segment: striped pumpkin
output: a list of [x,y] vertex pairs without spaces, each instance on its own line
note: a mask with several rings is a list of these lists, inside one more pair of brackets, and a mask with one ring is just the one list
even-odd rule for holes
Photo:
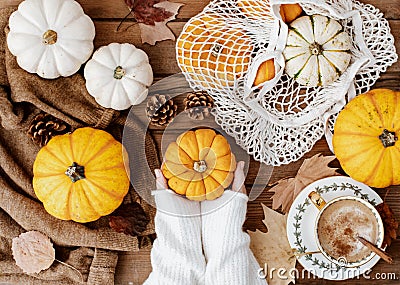
[[130,183],[126,168],[128,168],[128,156],[123,146],[108,133],[101,130],[85,127],[76,130],[72,133],[53,137],[46,146],[39,151],[33,166],[33,188],[38,199],[43,202],[44,207],[48,213],[57,218],[64,220],[71,220],[82,223],[91,222],[111,213],[119,207],[128,191]]
[[304,16],[297,19],[290,24],[287,45],[283,53],[286,60],[285,72],[296,80],[299,84],[313,87],[320,86],[326,86],[332,83],[339,78],[341,74],[345,71],[350,63],[351,57],[350,49],[351,47],[351,40],[349,36],[343,29],[342,25],[338,22],[325,16],[317,15]]

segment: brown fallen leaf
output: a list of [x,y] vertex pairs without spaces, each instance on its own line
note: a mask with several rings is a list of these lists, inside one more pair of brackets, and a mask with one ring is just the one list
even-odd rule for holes
[[154,26],[141,23],[139,25],[141,32],[142,43],[148,43],[153,46],[157,41],[170,40],[175,40],[175,36],[172,32],[167,25],[168,22],[174,19],[178,13],[178,11],[183,4],[179,3],[175,3],[167,1],[164,1],[154,5],[156,7],[161,7],[168,11],[172,12],[173,15],[161,22],[155,22]]
[[45,235],[39,232],[35,231],[30,231],[21,234],[21,235],[12,239],[12,253],[17,265],[26,273],[30,274],[35,273],[39,273],[40,271],[48,269],[52,265],[55,260],[55,250],[52,243],[49,238]]
[[138,203],[134,202],[135,203],[130,203],[121,205],[109,218],[109,223],[110,227],[116,231],[116,232],[123,233],[127,235],[137,236],[146,229],[147,224],[149,223],[149,219],[142,207]]
[[38,231],[29,231],[19,235],[19,236],[12,239],[12,254],[17,266],[21,268],[25,273],[29,274],[38,273],[47,269],[56,261],[63,265],[68,267],[76,272],[83,283],[83,277],[81,272],[73,266],[55,258],[55,250],[51,241],[50,238]]
[[381,216],[383,222],[384,228],[384,238],[383,242],[382,247],[389,246],[390,246],[393,239],[394,241],[397,237],[397,231],[399,227],[399,223],[395,219],[393,210],[384,202],[376,206],[377,211],[378,211]]
[[125,0],[125,2],[131,10],[134,17],[138,23],[143,23],[147,25],[153,25],[157,22],[162,22],[167,19],[173,16],[172,12],[160,7],[154,6],[157,4],[166,0]]
[[272,209],[277,209],[282,205],[282,212],[288,213],[291,206],[294,200],[301,191],[308,185],[320,179],[332,176],[341,175],[336,172],[337,168],[332,168],[328,167],[328,164],[335,159],[335,156],[322,156],[320,153],[308,159],[305,159],[294,178],[285,178],[278,181],[276,186],[272,187],[269,191],[275,194],[270,198],[273,199]]
[[125,0],[125,2],[130,9],[133,16],[138,23],[141,33],[142,43],[147,43],[154,45],[158,41],[169,40],[175,40],[175,36],[169,28],[168,29],[167,23],[175,18],[180,8],[185,4],[171,2],[163,0]]
[[267,207],[263,203],[262,205],[264,212],[264,218],[263,223],[267,226],[268,232],[264,233],[258,230],[254,232],[249,231],[250,239],[250,247],[253,252],[255,257],[262,268],[266,268],[270,271],[271,268],[282,268],[286,269],[286,274],[287,278],[279,278],[276,274],[271,276],[268,272],[264,272],[267,278],[267,283],[270,285],[286,285],[292,282],[295,283],[295,279],[287,273],[296,266],[296,258],[287,239],[286,231],[287,215],[283,215]]

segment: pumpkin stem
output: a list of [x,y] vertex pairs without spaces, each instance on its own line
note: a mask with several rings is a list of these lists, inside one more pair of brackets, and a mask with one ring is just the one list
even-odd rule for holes
[[79,180],[86,178],[84,172],[84,166],[82,166],[76,163],[76,162],[72,162],[74,163],[70,166],[68,168],[65,173],[71,180],[74,183],[78,181]]
[[314,55],[321,55],[323,51],[322,47],[323,46],[315,42],[314,43],[310,45],[310,50],[313,56]]
[[126,72],[121,66],[117,66],[114,71],[114,78],[119,80],[123,78],[125,76]]
[[52,30],[47,30],[43,35],[43,40],[42,42],[47,45],[52,45],[56,43],[57,41],[57,32],[56,32]]
[[218,57],[218,56],[220,53],[222,49],[223,48],[221,44],[217,43],[213,45],[211,49],[211,53],[214,57]]
[[206,171],[207,170],[207,166],[205,161],[201,160],[199,161],[194,162],[193,169],[198,172],[201,173]]
[[394,146],[398,138],[395,133],[396,132],[391,132],[386,129],[384,129],[383,133],[379,136],[379,140],[380,139],[382,143],[385,148],[392,146]]

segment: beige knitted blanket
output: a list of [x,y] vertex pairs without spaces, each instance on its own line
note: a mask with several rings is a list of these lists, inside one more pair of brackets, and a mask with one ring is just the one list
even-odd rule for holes
[[[47,235],[55,244],[57,258],[75,267],[83,274],[85,284],[114,284],[114,275],[118,257],[118,251],[139,251],[138,238],[118,233],[109,228],[107,216],[88,224],[80,224],[70,221],[62,221],[49,215],[35,196],[32,185],[32,165],[40,147],[32,141],[27,134],[27,130],[34,116],[43,111],[70,124],[74,128],[89,126],[104,129],[111,133],[116,139],[121,140],[126,114],[103,108],[87,93],[84,80],[80,73],[70,77],[53,80],[42,79],[36,75],[27,73],[19,67],[15,59],[7,49],[6,38],[8,19],[13,9],[2,9],[0,13],[0,71],[0,242],[0,281],[16,284],[78,284],[81,280],[80,275],[66,266],[56,262],[48,269],[38,274],[27,275],[15,264],[11,252],[11,239],[26,231],[37,230]],[[159,167],[159,160],[154,141],[150,135],[146,133],[146,155],[152,169]],[[154,209],[138,198],[134,190],[130,189],[125,201],[139,201],[152,220],[144,235],[154,233]],[[134,119],[128,125],[136,133],[143,138],[145,131]]]

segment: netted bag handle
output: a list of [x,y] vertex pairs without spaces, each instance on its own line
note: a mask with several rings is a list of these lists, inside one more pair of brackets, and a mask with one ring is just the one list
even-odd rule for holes
[[[353,80],[358,71],[363,68],[373,65],[375,61],[374,57],[368,49],[362,34],[362,20],[360,14],[357,10],[352,10],[352,0],[341,0],[340,5],[331,1],[305,0],[300,3],[295,0],[271,0],[272,10],[273,14],[279,21],[282,32],[282,37],[277,40],[276,44],[271,43],[275,50],[263,55],[262,51],[256,56],[265,59],[274,58],[276,74],[274,78],[262,86],[253,86],[254,74],[258,69],[263,60],[253,61],[245,78],[245,93],[243,97],[244,103],[264,118],[278,125],[286,127],[294,127],[301,126],[323,116],[325,121],[333,114],[341,109],[346,103],[346,95],[351,98],[355,96],[355,89],[353,85]],[[326,87],[319,87],[320,97],[324,96],[324,101],[319,103],[318,108],[310,108],[307,113],[304,111],[296,116],[292,116],[289,118],[282,116],[278,116],[260,104],[260,100],[266,96],[278,96],[282,94],[270,94],[270,92],[282,76],[285,63],[282,53],[286,44],[287,32],[287,26],[283,21],[279,12],[281,4],[294,4],[297,3],[301,5],[313,5],[315,13],[327,14],[331,17],[341,20],[350,19],[354,26],[354,42],[358,49],[358,57],[353,57],[352,62],[344,74],[334,83]]]

